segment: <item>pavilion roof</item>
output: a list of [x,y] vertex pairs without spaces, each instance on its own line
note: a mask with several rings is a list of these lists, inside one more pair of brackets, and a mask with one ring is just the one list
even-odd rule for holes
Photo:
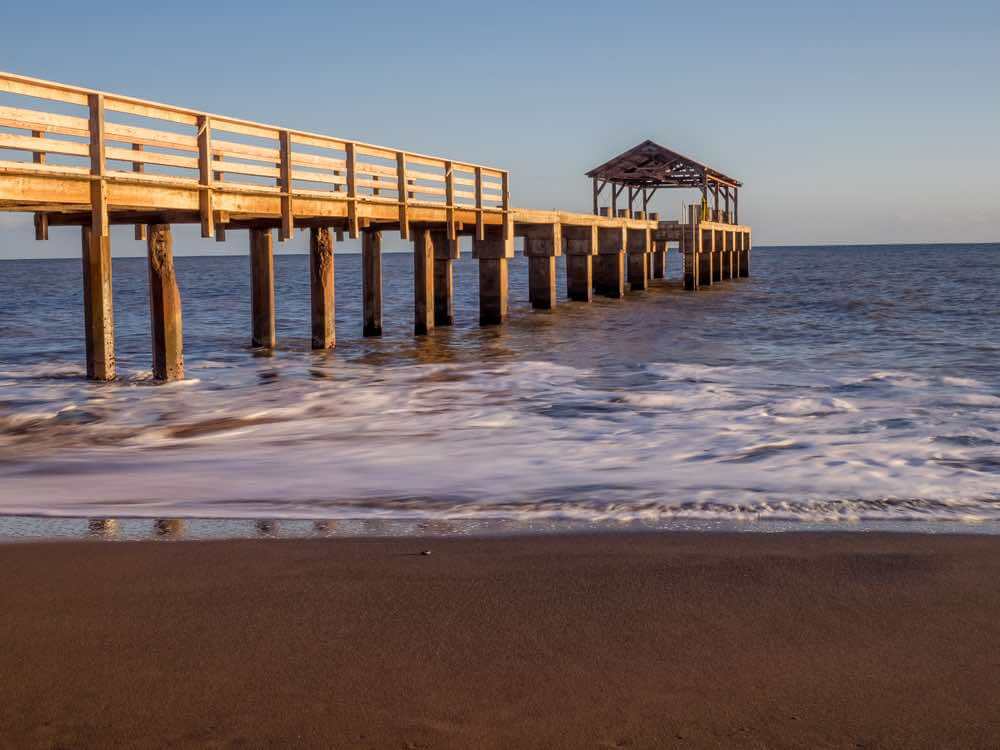
[[586,173],[588,177],[636,187],[649,188],[669,187],[700,188],[706,182],[732,187],[742,187],[742,182],[704,164],[658,144],[647,140]]

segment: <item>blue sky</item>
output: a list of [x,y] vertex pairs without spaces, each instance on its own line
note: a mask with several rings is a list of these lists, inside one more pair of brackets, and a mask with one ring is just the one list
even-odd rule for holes
[[[689,3],[647,2],[585,4],[532,2],[200,3],[180,0],[148,9],[137,3],[63,3],[7,5],[0,31],[0,69],[297,128],[504,167],[511,172],[512,200],[519,206],[589,211],[591,192],[584,171],[647,137],[742,178],[741,218],[755,228],[755,244],[989,241],[1000,239],[1000,2]],[[77,255],[79,237],[70,230],[53,231],[50,243],[33,243],[29,220],[0,214],[0,257]],[[176,252],[245,252],[238,234],[225,246],[182,235]],[[655,208],[673,217],[687,194],[661,191]],[[126,240],[115,243],[115,254],[142,254],[144,247]],[[302,249],[302,237],[283,249]]]

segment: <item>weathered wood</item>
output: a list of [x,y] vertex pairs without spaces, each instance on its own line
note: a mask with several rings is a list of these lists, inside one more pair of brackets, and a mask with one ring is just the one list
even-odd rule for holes
[[718,282],[722,280],[722,251],[721,232],[713,228],[709,233],[710,234],[711,274],[711,278],[713,282]]
[[626,242],[625,233],[622,228],[603,228],[598,229],[598,255],[594,258],[593,271],[595,292],[599,295],[619,299],[624,297],[625,287],[625,266]]
[[201,237],[206,238],[214,236],[213,178],[211,145],[212,141],[212,123],[207,116],[202,115],[197,117],[197,126],[199,185],[199,208],[201,220]]
[[435,325],[435,294],[434,290],[435,276],[435,247],[431,229],[424,225],[420,225],[414,229],[414,334],[425,335],[432,331]]
[[334,242],[329,227],[310,227],[310,286],[311,308],[311,345],[313,349],[323,350],[333,348],[336,342],[335,327],[335,271]]
[[147,236],[149,292],[150,296],[150,315],[154,378],[163,381],[182,379],[184,374],[183,336],[181,298],[174,267],[171,229],[169,224],[153,224],[148,227]]
[[654,243],[654,251],[652,255],[652,264],[651,275],[654,280],[665,279],[665,274],[668,242],[659,240]]
[[82,229],[82,259],[84,295],[84,321],[87,377],[92,380],[109,381],[116,377],[116,367],[112,289],[112,270],[109,238],[94,233],[92,227],[84,225]]
[[432,230],[432,238],[434,249],[434,321],[436,327],[454,325],[454,300],[453,261],[460,256],[460,241],[457,237],[453,240],[449,240],[446,229]]
[[363,304],[363,335],[370,337],[382,335],[382,262],[381,255],[382,231],[368,229],[362,232],[362,282]]
[[588,302],[592,301],[594,280],[593,275],[593,267],[594,255],[574,255],[566,254],[566,269],[567,291],[568,297],[574,301]]
[[641,291],[648,289],[649,271],[649,248],[650,235],[649,231],[644,229],[627,229],[628,279],[632,291]]
[[[137,241],[147,241],[147,225],[144,223],[136,223],[134,226],[134,239]],[[142,174],[145,170],[145,162],[139,161],[133,161],[132,166],[133,173]],[[142,152],[144,149],[144,145],[140,143],[133,143],[131,147],[133,152]]]
[[357,146],[353,143],[345,143],[346,178],[348,205],[347,204],[348,231],[350,239],[357,239],[360,231],[358,208],[357,181]]
[[561,225],[557,223],[533,226],[524,228],[524,253],[529,259],[529,301],[534,309],[553,309],[557,303],[556,283],[557,283],[555,258],[562,254],[562,242]]
[[252,333],[251,342],[253,347],[273,348],[276,342],[273,243],[272,232],[268,229],[250,229],[251,298]]
[[698,282],[698,287],[709,286],[713,285],[713,278],[714,252],[712,252],[712,240],[713,230],[709,229],[704,229],[699,232],[701,239],[701,243],[699,247]]
[[508,314],[508,261],[506,257],[496,258],[485,258],[481,257],[478,262],[479,268],[480,324],[485,326],[499,324],[505,320]]
[[[49,225],[46,213],[36,212],[33,217],[35,236],[36,241],[45,241],[49,239],[48,231]],[[34,164],[46,164],[46,154],[43,150],[42,152],[34,152],[32,155],[32,160]],[[39,139],[43,139],[45,135],[44,131],[32,130],[32,136]]]
[[283,129],[279,135],[279,185],[281,189],[281,224],[279,234],[280,241],[285,241],[294,237],[294,222],[292,188],[291,136],[289,131]]

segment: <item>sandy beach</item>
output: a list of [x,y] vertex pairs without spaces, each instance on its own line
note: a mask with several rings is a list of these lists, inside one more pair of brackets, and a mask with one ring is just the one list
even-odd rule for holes
[[663,533],[468,538],[10,544],[0,548],[0,746],[5,748],[110,747],[567,748],[745,747],[788,748],[996,747],[1000,733],[1000,538],[890,534],[676,534]]

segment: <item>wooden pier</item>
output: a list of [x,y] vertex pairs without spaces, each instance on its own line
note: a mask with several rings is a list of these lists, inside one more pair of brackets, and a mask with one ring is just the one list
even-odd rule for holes
[[[702,207],[690,213],[687,223],[665,222],[646,212],[651,182],[647,176],[620,183],[629,189],[629,208],[599,207],[596,176],[593,214],[511,208],[508,173],[502,169],[288,129],[0,72],[0,93],[19,106],[0,105],[0,149],[25,154],[24,161],[0,160],[0,210],[33,212],[36,239],[46,240],[52,227],[75,226],[81,229],[87,377],[97,380],[113,380],[116,373],[112,293],[110,226],[135,225],[134,239],[147,242],[154,377],[165,381],[184,374],[181,297],[173,262],[172,224],[198,223],[202,236],[225,242],[232,231],[248,230],[251,273],[251,344],[256,347],[275,346],[273,233],[283,242],[302,229],[310,232],[311,341],[314,349],[334,348],[334,243],[346,235],[362,242],[363,334],[376,337],[382,333],[382,232],[394,231],[414,245],[414,334],[421,335],[454,322],[452,262],[460,256],[460,237],[469,236],[479,267],[480,324],[501,324],[508,313],[508,264],[519,236],[529,263],[530,304],[537,309],[551,309],[557,303],[556,260],[565,254],[569,298],[589,302],[594,294],[617,298],[664,277],[668,242],[679,242],[685,255],[685,287],[693,290],[749,273],[750,231],[729,219],[729,189],[740,184],[706,168],[701,171],[703,193],[714,186],[717,206],[711,218]],[[718,209],[719,186],[725,185],[726,211]],[[700,165],[685,159],[684,178]],[[617,203],[619,183],[607,178]],[[632,205],[642,189],[643,210]]]

